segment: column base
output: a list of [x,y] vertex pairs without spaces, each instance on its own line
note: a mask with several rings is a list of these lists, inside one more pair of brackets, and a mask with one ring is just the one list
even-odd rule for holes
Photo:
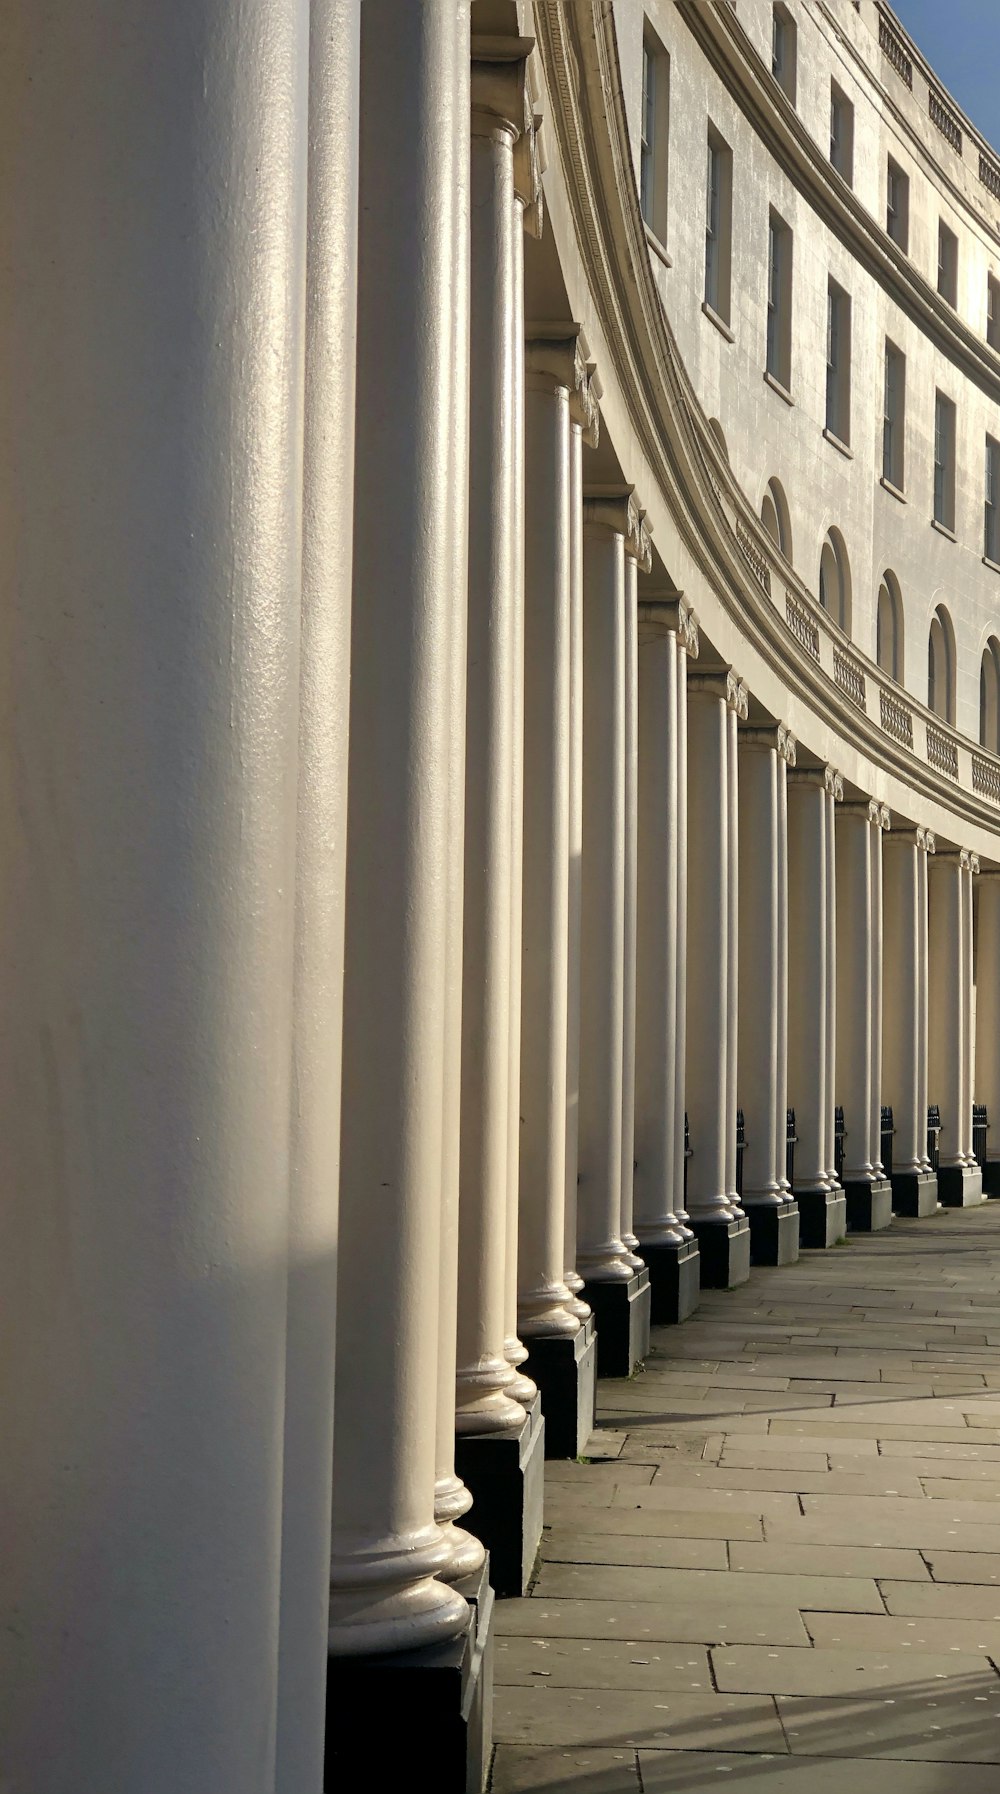
[[873,1182],[844,1180],[844,1189],[847,1205],[846,1211],[848,1231],[861,1232],[871,1232],[880,1231],[890,1226],[893,1218],[892,1189],[890,1180],[884,1178]]
[[701,1221],[693,1214],[690,1223],[699,1245],[701,1287],[706,1288],[733,1288],[747,1281],[750,1273],[750,1225],[745,1215],[728,1219]]
[[529,1353],[524,1368],[538,1386],[544,1418],[544,1454],[546,1458],[571,1459],[581,1455],[594,1428],[597,1343],[594,1319],[591,1315],[572,1337],[528,1338]]
[[843,1190],[839,1188],[825,1191],[799,1191],[795,1192],[800,1214],[800,1246],[805,1249],[826,1249],[835,1245],[847,1236],[847,1203]]
[[923,1172],[894,1172],[891,1178],[892,1204],[894,1213],[900,1216],[912,1218],[925,1218],[939,1209],[937,1176],[933,1171]]
[[1000,1197],[1000,1160],[988,1160],[983,1170],[983,1194],[991,1199]]
[[404,1787],[412,1778],[414,1761],[434,1762],[434,1788],[442,1794],[483,1794],[492,1751],[493,1666],[492,1614],[494,1597],[488,1559],[479,1573],[456,1585],[470,1603],[470,1622],[466,1633],[444,1645],[368,1657],[332,1657],[328,1660],[326,1742],[323,1787],[327,1790],[366,1786],[371,1779],[374,1748],[380,1784]]
[[793,1201],[780,1204],[746,1202],[745,1210],[750,1228],[750,1266],[779,1266],[796,1262],[799,1255],[800,1218],[797,1203]]
[[651,1296],[650,1319],[652,1325],[673,1325],[685,1321],[698,1306],[701,1286],[699,1246],[696,1239],[660,1244],[639,1242],[649,1274]]
[[967,1165],[940,1167],[937,1174],[939,1200],[944,1207],[962,1207],[979,1205],[984,1199],[982,1173],[978,1166],[973,1168]]
[[545,1423],[538,1394],[525,1410],[524,1424],[505,1433],[457,1435],[455,1449],[455,1468],[472,1497],[473,1507],[463,1520],[464,1528],[480,1539],[489,1554],[491,1583],[498,1596],[513,1597],[525,1594],[533,1573],[542,1531]]
[[612,1282],[584,1281],[584,1298],[592,1309],[597,1333],[597,1377],[629,1377],[645,1357],[649,1348],[651,1292],[649,1270],[644,1266],[627,1281]]

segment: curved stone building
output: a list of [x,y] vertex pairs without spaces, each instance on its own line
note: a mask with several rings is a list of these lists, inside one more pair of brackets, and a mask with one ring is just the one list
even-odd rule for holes
[[861,1230],[1000,1192],[1000,157],[979,137],[882,0],[221,0],[136,10],[114,0],[23,10],[5,55],[4,449],[3,964],[2,1500],[0,1782],[36,1794],[318,1794],[321,1787],[395,1786],[425,1765],[439,1794],[481,1789],[488,1764],[492,1601],[525,1590],[541,1536],[543,1456],[578,1456],[592,1428],[595,1377],[632,1371],[655,1324],[683,1324],[704,1286],[727,1287]]

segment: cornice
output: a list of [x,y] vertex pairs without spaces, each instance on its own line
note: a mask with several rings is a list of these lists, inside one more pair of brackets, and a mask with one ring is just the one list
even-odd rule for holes
[[[553,130],[582,269],[609,359],[606,378],[614,376],[634,439],[666,503],[684,555],[705,582],[741,638],[801,706],[815,717],[820,741],[830,729],[912,793],[915,808],[924,800],[991,835],[1000,830],[1000,809],[916,751],[926,729],[944,738],[951,754],[973,755],[976,746],[938,723],[916,699],[887,685],[883,676],[826,617],[793,569],[779,559],[747,499],[721,458],[681,358],[653,277],[635,185],[611,8],[599,0],[535,0],[534,14]],[[866,678],[876,714],[859,707],[849,679],[840,684],[831,676],[837,646],[849,673],[852,662]],[[815,637],[815,648],[801,642],[781,603],[784,596]],[[905,728],[878,714],[880,690],[884,708],[901,711]],[[831,671],[819,665],[821,640]]]

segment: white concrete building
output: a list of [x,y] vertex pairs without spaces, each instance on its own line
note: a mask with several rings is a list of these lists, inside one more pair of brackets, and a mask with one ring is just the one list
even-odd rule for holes
[[1,126],[8,243],[0,286],[3,357],[2,1014],[0,1785],[29,1794],[311,1794],[431,1767],[440,1794],[481,1790],[488,1767],[492,1600],[524,1591],[541,1534],[543,1454],[577,1456],[590,1433],[596,1375],[629,1374],[656,1324],[682,1324],[704,1284],[725,1287],[859,1230],[1000,1193],[1000,157],[978,136],[880,0],[260,0],[135,9],[118,0],[58,0],[10,19]]

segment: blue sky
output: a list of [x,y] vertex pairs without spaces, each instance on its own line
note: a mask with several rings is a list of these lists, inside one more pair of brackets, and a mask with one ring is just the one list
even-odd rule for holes
[[948,90],[995,149],[1000,153],[1000,0],[890,0],[894,11]]

